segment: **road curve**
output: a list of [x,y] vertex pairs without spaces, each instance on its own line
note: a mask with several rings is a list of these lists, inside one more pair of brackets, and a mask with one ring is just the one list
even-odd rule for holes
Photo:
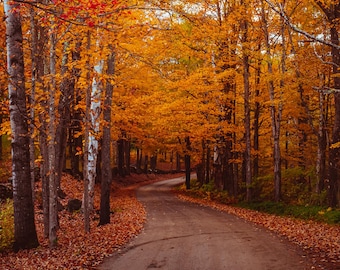
[[235,270],[266,270],[309,269],[294,249],[294,247],[269,232],[234,216],[205,207],[178,200],[170,191],[173,185],[183,182],[185,178],[177,178],[156,183],[142,187],[137,190],[137,198],[145,205],[147,213],[147,220],[144,230],[124,248],[106,260],[98,269],[131,270],[163,269],[174,270],[218,270],[222,269]]

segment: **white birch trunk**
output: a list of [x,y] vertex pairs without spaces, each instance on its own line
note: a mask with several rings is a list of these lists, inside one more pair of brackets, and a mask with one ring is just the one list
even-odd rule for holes
[[88,187],[89,201],[89,211],[92,212],[94,205],[94,193],[95,179],[97,174],[96,169],[98,153],[98,144],[97,135],[99,132],[99,124],[101,109],[100,110],[101,102],[101,98],[103,89],[100,77],[103,73],[103,69],[104,61],[100,60],[94,68],[95,74],[92,82],[91,101],[90,109],[91,111],[91,131],[89,135],[88,165],[87,169],[88,171],[88,177],[89,183]]

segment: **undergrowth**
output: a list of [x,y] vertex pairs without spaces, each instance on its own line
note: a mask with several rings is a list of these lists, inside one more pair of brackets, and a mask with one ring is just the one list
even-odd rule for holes
[[195,179],[191,180],[191,189],[186,191],[185,185],[178,186],[177,190],[184,193],[189,196],[196,198],[200,198],[224,204],[228,204],[233,206],[250,209],[280,216],[287,216],[307,220],[312,220],[329,224],[340,224],[340,209],[334,209],[323,206],[309,205],[300,205],[284,203],[280,202],[278,203],[270,201],[256,202],[237,202],[237,199],[228,195],[227,191],[220,191],[215,188],[213,182],[202,185]]
[[267,201],[263,202],[254,202],[250,203],[242,202],[238,203],[237,206],[258,211],[281,216],[288,216],[306,220],[311,220],[328,223],[329,224],[340,224],[340,209],[326,208],[322,206],[304,205],[292,205],[288,204]]
[[8,199],[5,203],[1,204],[0,205],[0,252],[7,250],[11,248],[14,240],[14,226],[13,201]]

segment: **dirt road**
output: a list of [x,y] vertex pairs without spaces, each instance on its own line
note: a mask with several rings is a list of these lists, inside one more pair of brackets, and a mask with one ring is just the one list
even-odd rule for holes
[[156,183],[142,187],[137,192],[137,197],[145,206],[148,214],[145,228],[142,233],[123,249],[106,260],[99,269],[130,270],[160,269],[177,270],[218,270],[223,269],[236,270],[295,269],[309,269],[294,247],[267,231],[244,221],[234,216],[211,209],[178,200],[170,191],[171,187],[176,184],[184,181],[184,177]]

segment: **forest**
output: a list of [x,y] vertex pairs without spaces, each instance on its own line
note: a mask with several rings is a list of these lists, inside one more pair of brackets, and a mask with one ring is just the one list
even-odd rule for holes
[[[306,205],[321,205],[334,208],[340,208],[340,5],[337,0],[189,0],[185,1],[151,0],[82,0],[76,1],[54,0],[2,0],[0,14],[4,19],[0,24],[2,30],[0,53],[0,158],[6,158],[2,150],[8,140],[11,145],[11,153],[15,234],[15,250],[38,246],[34,222],[33,201],[36,195],[33,188],[37,173],[41,177],[45,235],[52,247],[57,244],[59,194],[67,188],[61,185],[62,171],[81,178],[84,186],[83,203],[85,231],[90,231],[90,216],[94,209],[95,182],[100,182],[100,226],[110,222],[110,188],[113,176],[155,171],[156,163],[163,159],[172,161],[171,171],[180,171],[183,163],[188,176],[194,170],[200,185],[210,184],[237,201],[270,201]],[[190,181],[185,186],[190,190]]]

